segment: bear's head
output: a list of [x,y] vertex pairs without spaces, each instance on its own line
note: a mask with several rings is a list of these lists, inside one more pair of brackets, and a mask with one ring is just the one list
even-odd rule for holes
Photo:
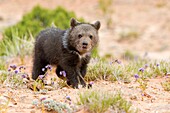
[[100,27],[100,23],[101,22],[97,21],[93,24],[83,23],[81,23],[76,20],[72,18],[70,22],[70,26],[71,26],[68,40],[66,41],[68,41],[68,45],[71,47],[72,47],[77,50],[80,54],[81,55],[85,53],[90,52],[97,44],[99,39],[98,35],[98,31]]

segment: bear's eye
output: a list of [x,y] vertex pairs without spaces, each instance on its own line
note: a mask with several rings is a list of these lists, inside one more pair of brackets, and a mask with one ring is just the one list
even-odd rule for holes
[[78,38],[81,38],[83,36],[80,34],[79,33]]
[[88,37],[91,39],[94,37],[91,35]]

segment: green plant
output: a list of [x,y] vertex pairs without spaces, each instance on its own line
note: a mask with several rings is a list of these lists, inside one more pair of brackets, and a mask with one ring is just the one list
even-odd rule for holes
[[99,90],[95,90],[91,89],[93,90],[85,90],[85,91],[80,93],[78,98],[77,99],[77,103],[78,105],[82,105],[86,107],[91,111],[89,112],[96,113],[103,113],[107,111],[108,110],[112,110],[112,112],[126,112],[130,113],[134,112],[131,108],[131,104],[124,99],[122,97],[120,93],[116,94],[115,94],[112,92],[107,92]]
[[0,70],[5,70],[6,68],[5,61],[3,57],[0,57]]
[[162,8],[167,6],[167,2],[165,1],[160,1],[158,2],[154,5],[158,8]]
[[128,30],[124,30],[119,33],[119,40],[117,41],[126,41],[124,40],[128,41],[132,41],[136,39],[140,36],[140,33],[137,31],[133,29],[126,29]]
[[[17,23],[17,24],[5,29],[3,33],[3,38],[1,42],[0,40],[0,46],[1,50],[0,52],[0,56],[20,56],[22,62],[24,57],[24,56],[30,53],[32,53],[33,43],[34,42],[33,38],[39,32],[44,29],[51,26],[52,23],[56,25],[58,27],[62,29],[66,29],[70,27],[69,22],[72,17],[76,18],[75,14],[73,12],[69,12],[65,10],[65,9],[61,7],[57,7],[57,8],[53,10],[49,10],[41,7],[39,6],[35,6],[32,11],[24,15],[21,21]],[[85,21],[81,18],[77,20],[79,20],[80,21]]]
[[60,102],[56,102],[55,100],[51,99],[41,98],[43,99],[37,100],[39,99],[33,100],[32,104],[38,108],[41,108],[43,112],[46,111],[53,111],[59,113],[67,112],[68,113],[72,113],[73,112],[73,108],[71,108],[68,104]]
[[25,68],[24,66],[20,66],[18,67],[15,65],[10,65],[10,66],[7,72],[5,69],[1,74],[0,80],[0,84],[1,83],[4,85],[8,85],[12,87],[18,87],[24,85],[24,78],[28,78],[28,74],[25,73]]
[[109,76],[112,74],[112,68],[110,64],[109,66],[107,62],[103,62],[103,61],[99,59],[94,59],[98,61],[93,63],[95,64],[93,64],[88,67],[88,71],[86,77],[84,78],[88,81],[92,81],[97,79],[101,79],[106,80],[108,77]]
[[99,58],[99,54],[98,47],[95,47],[92,51],[92,56],[91,54],[92,58]]
[[112,23],[112,18],[113,8],[112,10],[113,7],[112,6],[113,0],[99,0],[98,3],[99,3],[99,7],[103,14],[105,18],[107,27],[110,28],[111,27],[113,22]]
[[7,99],[2,99],[5,97],[0,95],[0,109],[1,113],[6,113],[8,111],[8,107],[10,102],[10,99],[5,100]]
[[[22,20],[15,25],[8,28],[4,30],[4,35],[11,39],[12,39],[13,31],[16,32],[18,32],[18,36],[21,38],[26,35],[29,35],[29,33],[32,33],[33,37],[34,36],[43,29],[47,27],[50,27],[53,22],[57,27],[58,27],[62,29],[67,29],[69,26],[69,22],[72,17],[76,18],[75,14],[73,12],[69,12],[65,10],[65,9],[61,7],[57,7],[56,9],[52,10],[46,9],[39,6],[37,6],[33,8],[32,11],[24,15]],[[77,20],[83,21],[85,21],[81,18]]]
[[170,82],[165,82],[161,83],[161,84],[165,91],[170,91]]
[[0,43],[0,49],[1,47],[2,51],[0,51],[0,56],[6,57],[10,57],[19,56],[21,63],[24,64],[24,60],[25,56],[31,54],[32,52],[33,47],[34,43],[34,40],[32,36],[30,34],[30,38],[29,38],[26,36],[22,37],[22,38],[18,36],[18,32],[16,30],[15,33],[12,29],[12,37],[11,37],[12,39],[9,38],[5,36],[1,42]]
[[161,84],[165,91],[170,91],[170,80],[169,76],[167,76],[166,81],[162,82]]
[[123,59],[130,60],[134,60],[136,55],[131,51],[130,50],[126,50],[123,54],[122,57]]
[[[161,62],[149,60],[139,58],[139,59],[132,60],[128,60],[128,62],[124,63],[118,59],[113,61],[108,61],[110,62],[97,58],[96,59],[92,59],[92,63],[88,66],[88,70],[86,75],[85,78],[86,81],[102,80],[115,81],[122,81],[126,83],[127,83],[131,82],[130,78],[134,76],[134,74],[138,74],[141,78],[143,82],[149,78],[153,78],[159,76],[164,76],[168,71],[169,73],[170,69],[169,62],[165,61],[159,61]],[[143,70],[142,72],[138,70]],[[142,81],[141,84],[143,84],[144,85]],[[127,55],[128,57],[130,56],[128,55]],[[131,58],[133,58],[132,56]]]
[[[46,72],[42,75],[39,75],[37,79],[34,81],[33,86],[33,91],[37,91],[38,90],[39,92],[40,89],[44,89],[45,83],[46,85],[46,79],[45,81],[46,76],[50,75],[51,73],[52,75],[52,66],[48,64],[47,66],[46,64],[46,66],[42,68],[42,71]],[[53,82],[54,82],[53,78],[52,80],[51,78],[51,85],[53,85],[52,81]]]

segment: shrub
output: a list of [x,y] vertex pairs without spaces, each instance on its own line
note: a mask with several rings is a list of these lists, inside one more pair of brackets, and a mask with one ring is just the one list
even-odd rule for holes
[[119,37],[118,41],[121,42],[126,41],[131,42],[135,41],[140,38],[141,33],[136,29],[138,28],[124,28],[118,32]]
[[[32,49],[34,40],[32,40],[32,37],[35,37],[36,34],[47,27],[49,27],[53,24],[62,29],[67,29],[69,26],[69,22],[72,17],[76,18],[74,12],[69,12],[65,10],[65,9],[61,7],[57,7],[56,9],[52,10],[46,9],[39,6],[35,6],[32,11],[24,15],[22,20],[19,22],[17,24],[5,29],[3,34],[3,38],[0,44],[1,51],[0,52],[0,56],[20,56],[22,60],[26,54],[28,54],[32,53]],[[77,20],[79,20],[80,21],[85,21],[81,18]]]
[[[8,28],[4,30],[4,35],[11,39],[12,39],[12,34],[14,29],[14,32],[18,32],[18,36],[21,38],[26,35],[29,35],[29,33],[32,33],[34,37],[39,31],[40,31],[45,28],[51,26],[52,22],[53,23],[58,27],[62,29],[65,29],[69,27],[69,22],[72,17],[76,18],[75,14],[73,12],[69,12],[65,10],[65,9],[61,7],[57,7],[56,9],[52,10],[46,9],[39,6],[35,6],[32,11],[23,16],[23,19],[15,25]],[[82,17],[81,19],[79,19],[77,20],[83,21]]]
[[104,17],[106,22],[107,28],[111,28],[113,23],[112,20],[113,7],[112,3],[113,5],[113,0],[98,0],[99,8],[102,12],[103,13],[103,17]]

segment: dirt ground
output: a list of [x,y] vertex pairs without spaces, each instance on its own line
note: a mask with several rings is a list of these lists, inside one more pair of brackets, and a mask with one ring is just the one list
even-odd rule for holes
[[[107,29],[106,23],[106,19],[103,15],[98,5],[98,0],[0,0],[0,39],[2,39],[2,32],[4,28],[14,24],[20,20],[21,20],[23,15],[28,12],[36,5],[40,5],[49,8],[54,8],[58,6],[63,6],[67,9],[75,12],[78,17],[82,17],[86,20],[90,22],[94,22],[96,20],[100,20],[102,24],[102,27],[99,33],[100,37],[99,49],[101,56],[107,54],[111,54],[115,57],[121,56],[125,51],[129,50],[136,54],[136,55],[143,56],[147,54],[148,57],[154,59],[170,59],[170,1],[168,0],[114,0],[113,5],[112,3],[113,14],[111,15],[113,22],[110,29]],[[101,87],[107,91],[116,90],[121,90],[123,94],[126,99],[132,102],[134,108],[139,108],[139,113],[170,113],[170,93],[163,90],[161,83],[166,78],[157,78],[153,79],[150,79],[148,83],[149,85],[146,91],[149,96],[145,96],[142,102],[140,89],[136,87],[138,85],[132,78],[132,82],[130,84],[118,83],[112,83],[105,81],[99,81],[94,83],[94,87]],[[0,93],[3,95],[7,95],[11,90],[12,97],[17,103],[17,105],[11,102],[7,112],[9,113],[13,112],[14,113],[38,113],[42,111],[32,107],[32,100],[34,99],[44,97],[42,96],[53,98],[57,100],[64,101],[67,94],[75,101],[76,100],[74,95],[78,94],[78,89],[65,88],[52,91],[49,92],[45,95],[40,94],[36,94],[32,91],[26,88],[24,89],[13,89],[5,87],[0,87]],[[140,34],[138,39],[134,40],[130,40],[118,41],[120,37],[120,33],[129,29],[134,30]],[[31,70],[31,59],[26,66]]]

